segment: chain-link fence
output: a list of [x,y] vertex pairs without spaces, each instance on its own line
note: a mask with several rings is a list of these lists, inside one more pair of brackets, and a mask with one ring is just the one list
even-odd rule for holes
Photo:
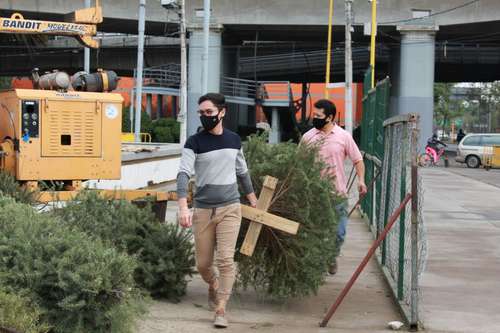
[[366,172],[366,184],[373,184],[373,188],[362,201],[361,208],[373,233],[376,238],[381,234],[387,224],[389,218],[397,209],[407,194],[411,194],[411,204],[406,205],[400,214],[399,219],[377,251],[377,259],[410,328],[415,330],[419,325],[419,300],[421,296],[418,279],[424,269],[426,256],[426,239],[422,216],[421,197],[422,187],[417,168],[418,115],[404,115],[387,119],[390,83],[387,79],[378,83],[376,88],[365,91],[362,127],[361,149],[364,153]]
[[421,297],[418,279],[424,269],[426,256],[426,240],[422,215],[422,184],[417,170],[418,120],[417,115],[405,115],[388,119],[384,123],[384,156],[382,164],[381,181],[382,185],[380,198],[376,202],[378,214],[372,225],[374,232],[378,235],[385,226],[389,217],[398,207],[407,193],[412,195],[411,205],[406,206],[399,217],[399,221],[391,230],[377,253],[378,260],[391,287],[394,295],[402,309],[410,328],[418,328],[419,318],[419,301]]

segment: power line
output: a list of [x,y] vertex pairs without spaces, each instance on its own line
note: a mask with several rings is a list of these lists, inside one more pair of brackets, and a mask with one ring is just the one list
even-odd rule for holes
[[380,22],[379,25],[391,24],[400,23],[410,22],[412,21],[425,19],[429,17],[433,17],[439,15],[445,14],[465,7],[469,6],[480,1],[481,0],[473,0],[458,6],[441,11],[433,13],[427,16],[419,18],[413,18],[394,21]]

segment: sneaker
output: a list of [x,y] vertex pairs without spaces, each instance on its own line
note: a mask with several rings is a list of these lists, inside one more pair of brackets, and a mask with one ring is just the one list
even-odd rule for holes
[[333,262],[329,267],[328,271],[330,275],[335,275],[337,272],[338,268],[337,259],[335,258]]
[[220,312],[215,314],[214,325],[215,328],[227,328],[228,326],[228,322],[226,318],[225,319],[225,314],[224,312]]

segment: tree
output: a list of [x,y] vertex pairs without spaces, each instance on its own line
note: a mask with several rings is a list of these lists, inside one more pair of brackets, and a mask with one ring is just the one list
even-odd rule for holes
[[481,85],[481,91],[480,102],[484,107],[481,113],[483,120],[488,122],[488,131],[496,131],[500,126],[500,81],[496,81],[489,83],[485,83]]
[[451,83],[436,83],[434,86],[434,112],[436,122],[442,129],[444,134],[450,126],[450,122],[455,119],[463,116],[465,111],[465,107],[463,99],[454,98],[453,94],[454,92],[455,84]]
[[11,78],[9,77],[0,77],[0,90],[5,89],[10,89],[11,87]]

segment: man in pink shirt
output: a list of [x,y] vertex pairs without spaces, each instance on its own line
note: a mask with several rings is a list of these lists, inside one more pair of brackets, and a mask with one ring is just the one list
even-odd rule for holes
[[[325,98],[316,102],[314,105],[313,123],[314,127],[303,135],[302,142],[311,144],[319,141],[321,145],[319,153],[321,159],[326,163],[328,168],[325,172],[327,172],[334,177],[334,186],[338,194],[347,199],[347,180],[345,174],[344,163],[347,156],[355,166],[358,179],[358,190],[361,195],[367,193],[367,188],[364,181],[364,177],[365,169],[362,156],[358,148],[351,135],[335,123],[336,109],[335,104]],[[348,223],[347,208],[348,203],[346,199],[345,201],[335,207],[339,217],[339,224],[337,234],[337,254],[338,254],[345,239],[347,223]],[[337,272],[337,259],[329,266],[329,273],[333,275]]]

